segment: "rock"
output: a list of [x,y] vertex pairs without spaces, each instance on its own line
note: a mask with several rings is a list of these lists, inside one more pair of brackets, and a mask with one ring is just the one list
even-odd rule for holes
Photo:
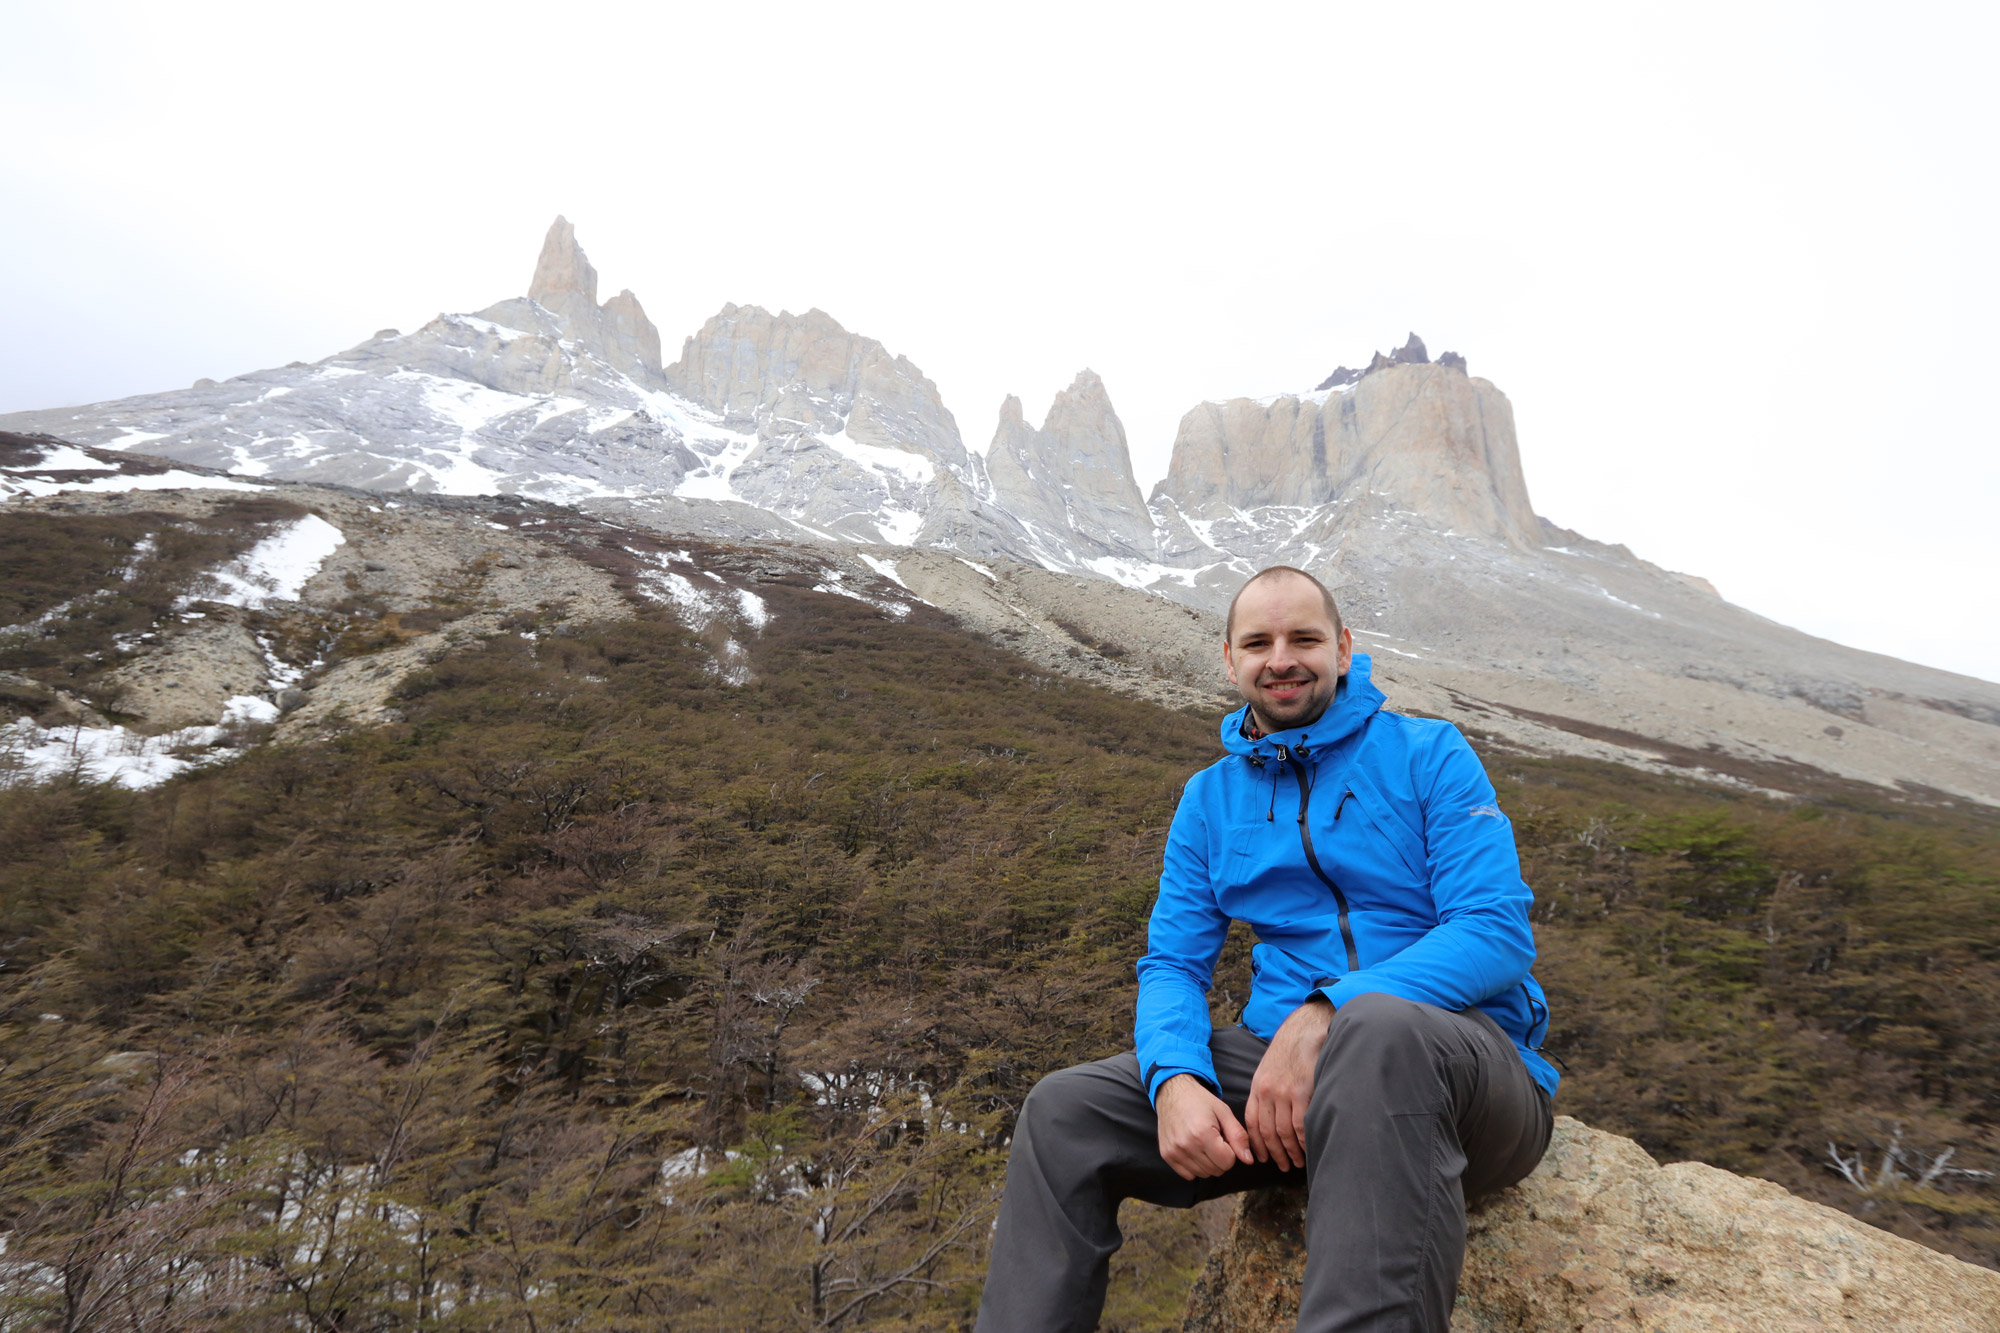
[[[1245,399],[1199,405],[1182,418],[1167,476],[1153,492],[1189,519],[1234,522],[1236,514],[1261,507],[1324,508],[1329,521],[1399,511],[1417,514],[1439,530],[1495,538],[1522,550],[1544,545],[1522,474],[1510,403],[1490,383],[1427,364],[1390,364],[1367,373],[1353,388],[1323,403],[1287,396],[1265,401]],[[1263,539],[1248,531],[1230,537],[1229,550],[1258,564],[1300,562],[1276,557],[1295,551],[1301,537],[1328,551],[1339,543],[1335,527],[1301,530],[1295,517]]]
[[935,385],[907,358],[890,354],[879,341],[849,332],[827,313],[813,308],[802,315],[727,305],[685,342],[680,359],[664,372],[671,389],[722,416],[728,424],[757,431],[766,440],[798,434],[801,428],[826,434],[848,433],[860,442],[928,456],[954,466],[963,466],[966,454],[954,420],[943,404]]
[[[1355,376],[1356,380],[1399,365],[1417,365],[1430,364],[1426,348],[1419,336],[1412,330],[1405,345],[1393,353],[1387,354],[1377,351],[1367,367]],[[1330,380],[1318,388],[1333,387]],[[1462,358],[1459,368],[1463,369]]]
[[983,466],[967,450],[933,383],[907,358],[892,354],[878,341],[849,332],[824,311],[810,310],[803,315],[727,305],[684,344],[680,358],[664,372],[671,391],[719,416],[731,430],[755,434],[759,443],[728,478],[728,497],[784,515],[806,529],[850,540],[901,546],[971,542],[975,550],[997,543],[1026,552],[1027,540],[1019,525],[980,500]]
[[27,716],[46,728],[73,725],[100,727],[108,725],[105,719],[92,707],[67,691],[43,683],[20,673],[0,671],[0,717]]
[[1467,361],[1461,354],[1453,351],[1447,351],[1440,354],[1437,360],[1437,364],[1443,367],[1454,369],[1462,373],[1469,373]]
[[119,1081],[137,1081],[151,1076],[160,1063],[161,1057],[157,1052],[128,1050],[108,1053],[91,1066],[91,1071],[107,1078]]
[[662,370],[662,343],[658,329],[647,317],[636,295],[628,289],[624,289],[603,304],[602,313],[610,325],[614,344],[621,347],[629,347],[643,365],[657,374]]
[[137,716],[150,728],[165,730],[217,723],[230,697],[263,693],[269,666],[260,645],[235,608],[211,606],[208,616],[190,623],[165,622],[163,642],[143,655],[111,672],[109,678],[118,693],[117,709]]
[[575,236],[573,225],[559,214],[546,235],[527,294],[527,300],[558,317],[567,334],[606,353],[614,366],[649,379],[662,371],[661,340],[657,329],[647,318],[636,295],[625,289],[599,307],[597,303],[597,274]]
[[216,381],[210,378],[203,377],[197,379],[193,382],[191,387],[198,390],[203,389],[211,389],[216,387]]
[[1413,330],[1409,335],[1405,345],[1392,354],[1390,359],[1393,364],[1404,365],[1429,364],[1429,358],[1424,344],[1419,336]]
[[1039,431],[1026,426],[1017,397],[1006,398],[986,461],[997,501],[1053,547],[1051,554],[1061,556],[1066,549],[1073,561],[1080,551],[1149,558],[1153,547],[1153,522],[1133,475],[1125,432],[1100,377],[1086,368],[1056,397]]
[[378,341],[401,337],[399,329],[392,327],[377,330],[372,336],[372,340]]
[[[1988,1333],[2000,1325],[2000,1274],[1943,1255],[1787,1193],[1781,1187],[1692,1162],[1661,1167],[1630,1141],[1558,1116],[1554,1142],[1540,1167],[1518,1186],[1474,1205],[1452,1333],[1616,1333],[1787,1333],[1840,1328],[1893,1333]],[[1294,1327],[1303,1262],[1302,1190],[1272,1190],[1243,1195],[1226,1240],[1215,1250],[1190,1295],[1183,1333],[1274,1333]]]
[[1325,379],[1315,386],[1314,392],[1323,392],[1334,389],[1343,388],[1359,382],[1363,375],[1363,371],[1349,368],[1343,365],[1338,367]]
[[597,274],[575,237],[574,229],[564,216],[558,215],[546,235],[527,294],[528,299],[561,314],[579,298],[593,308],[596,304]]
[[1721,594],[1710,580],[1700,576],[1676,571],[1668,571],[1671,577],[1711,597],[1721,600]]

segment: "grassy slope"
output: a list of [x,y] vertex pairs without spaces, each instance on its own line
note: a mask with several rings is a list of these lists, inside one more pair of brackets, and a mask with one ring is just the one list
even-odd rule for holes
[[[1178,785],[1216,752],[1211,725],[1048,676],[924,613],[898,624],[850,600],[776,586],[750,686],[716,686],[702,646],[664,616],[580,632],[502,636],[453,654],[408,688],[405,724],[309,748],[266,749],[143,795],[76,786],[0,792],[0,1227],[93,1289],[234,1305],[231,1328],[299,1327],[338,1310],[339,1326],[789,1328],[835,1321],[884,1328],[957,1327],[971,1310],[1007,1121],[1040,1072],[1121,1049],[1129,1039],[1131,974]],[[1756,1172],[1982,1263],[2000,1260],[2000,1206],[1974,1182],[1863,1198],[1822,1167],[1826,1145],[1904,1140],[1979,1167],[1994,1159],[1997,840],[1988,815],[1840,792],[1796,809],[1584,762],[1495,757],[1490,766],[1523,839],[1567,1082],[1559,1108],[1675,1156]],[[1167,1328],[1201,1251],[1193,1219],[1135,1207],[1106,1327]],[[159,1264],[113,1273],[140,1236],[204,1266],[194,1287]],[[1240,938],[1226,956],[1216,1007],[1233,1014],[1248,978]],[[655,1169],[666,1158],[703,1164],[663,1187]],[[93,1064],[114,1047],[148,1055]]]

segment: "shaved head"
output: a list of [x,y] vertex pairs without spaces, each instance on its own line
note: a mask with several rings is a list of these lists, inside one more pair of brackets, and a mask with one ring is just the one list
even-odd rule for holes
[[1225,638],[1233,642],[1237,605],[1246,590],[1261,582],[1278,577],[1290,577],[1304,580],[1319,592],[1336,635],[1343,629],[1344,625],[1333,595],[1316,577],[1298,568],[1280,565],[1267,568],[1248,578],[1232,599],[1226,621]]

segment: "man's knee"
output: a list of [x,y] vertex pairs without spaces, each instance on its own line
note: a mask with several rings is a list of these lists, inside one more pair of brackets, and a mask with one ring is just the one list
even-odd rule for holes
[[1022,1106],[1017,1135],[1023,1132],[1053,1146],[1087,1132],[1090,1125],[1112,1109],[1106,1104],[1110,1090],[1098,1064],[1083,1064],[1049,1073],[1037,1082]]
[[1392,995],[1370,992],[1342,1003],[1330,1026],[1317,1071],[1315,1101],[1323,1089],[1332,1100],[1394,1098],[1393,1089],[1415,1090],[1436,1083],[1439,1049],[1434,1019],[1443,1011]]
[[1428,1006],[1393,995],[1373,991],[1351,998],[1338,1008],[1329,1029],[1329,1042],[1336,1036],[1351,1044],[1377,1044],[1391,1047],[1425,1041],[1429,1027]]

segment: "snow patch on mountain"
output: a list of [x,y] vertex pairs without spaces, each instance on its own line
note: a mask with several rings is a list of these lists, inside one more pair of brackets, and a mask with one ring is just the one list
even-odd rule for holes
[[188,603],[205,599],[248,609],[260,609],[275,601],[296,601],[305,585],[345,540],[344,533],[319,516],[309,514],[277,529],[232,563],[208,575],[215,588],[182,599]]

